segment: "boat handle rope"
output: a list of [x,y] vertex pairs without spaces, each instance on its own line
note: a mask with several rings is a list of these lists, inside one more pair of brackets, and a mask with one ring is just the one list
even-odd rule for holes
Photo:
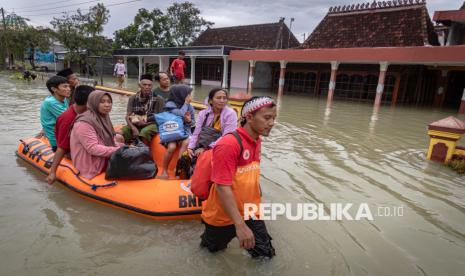
[[[99,188],[103,188],[112,187],[117,185],[117,182],[114,181],[112,182],[100,185],[88,183],[88,182],[81,178],[79,170],[77,173],[70,167],[66,165],[60,164],[58,165],[68,169],[83,183],[88,186],[94,191],[95,191]],[[39,162],[39,160],[43,160],[45,162],[45,166],[46,168],[50,168],[54,156],[46,160],[42,158],[42,154],[39,153],[35,154],[32,160],[37,156],[37,162]],[[30,151],[30,144],[28,144],[21,139],[20,140],[24,147],[23,152],[25,155],[26,153]],[[34,140],[31,144],[35,142],[39,142]],[[24,149],[27,149],[25,154],[24,152]]]
[[60,164],[59,166],[65,167],[66,168],[70,170],[81,182],[90,187],[91,187],[92,190],[95,191],[99,188],[104,188],[113,187],[117,185],[117,182],[114,181],[109,183],[103,184],[101,185],[88,183],[88,182],[81,178],[79,170],[77,173],[72,168],[67,165]]

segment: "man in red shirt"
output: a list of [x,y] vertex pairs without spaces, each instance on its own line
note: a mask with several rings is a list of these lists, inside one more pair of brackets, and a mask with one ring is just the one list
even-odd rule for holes
[[[209,195],[208,200],[204,202],[202,212],[202,220],[205,226],[205,231],[201,237],[201,246],[208,248],[210,252],[215,252],[226,248],[229,242],[235,237],[239,238],[240,245],[250,253],[253,258],[263,256],[271,258],[276,254],[271,242],[271,238],[268,234],[264,221],[257,219],[244,220],[244,204],[254,204],[258,207],[261,202],[260,177],[260,164],[261,142],[260,135],[268,136],[274,124],[277,113],[276,105],[270,97],[253,97],[244,104],[241,114],[241,127],[236,130],[237,138],[232,135],[227,135],[220,139],[213,149],[211,182],[213,182]],[[255,217],[260,217],[259,212],[255,212]]]
[[181,50],[181,51],[178,52],[178,57],[172,63],[170,67],[171,74],[175,77],[175,84],[179,84],[184,82],[183,81],[185,77],[184,70],[186,67],[185,61],[184,63],[185,52]]
[[64,156],[70,152],[70,137],[69,135],[70,129],[77,115],[82,113],[87,110],[87,100],[90,93],[96,89],[92,87],[87,85],[81,85],[76,88],[74,94],[74,103],[64,112],[58,117],[56,122],[55,129],[55,134],[57,142],[57,149],[55,153],[53,162],[51,167],[50,172],[46,179],[49,184],[52,184],[56,179],[56,171],[60,163]]

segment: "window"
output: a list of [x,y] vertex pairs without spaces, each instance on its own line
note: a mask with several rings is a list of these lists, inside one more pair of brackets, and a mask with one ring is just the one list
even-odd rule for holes
[[[313,94],[315,88],[316,82],[316,74],[313,72],[299,72],[289,71],[285,73],[284,91],[294,92],[298,93]],[[273,83],[276,88],[279,84],[279,80],[280,72],[275,70],[273,78]]]
[[387,75],[385,81],[384,90],[382,98],[383,101],[390,102],[392,101],[392,98],[396,80],[395,76],[391,75]]
[[374,75],[368,75],[364,77],[364,87],[361,100],[374,100],[375,98],[377,85],[378,83],[378,76]]
[[321,96],[326,96],[328,92],[330,77],[330,73],[328,72],[322,72],[320,75],[320,81],[318,94]]
[[338,74],[336,78],[336,85],[334,93],[334,98],[342,98],[344,99],[349,97],[350,89],[349,91],[350,83],[350,77],[346,74]]

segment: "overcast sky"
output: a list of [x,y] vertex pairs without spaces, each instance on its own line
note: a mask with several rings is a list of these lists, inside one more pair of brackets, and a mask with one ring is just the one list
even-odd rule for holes
[[[285,17],[288,27],[290,18],[295,18],[291,29],[297,38],[302,42],[304,33],[307,37],[326,14],[330,6],[373,2],[369,0],[362,1],[352,0],[246,0],[191,0],[201,11],[201,15],[206,19],[215,23],[213,27],[220,27],[277,22],[280,17]],[[86,9],[100,2],[105,4],[110,11],[110,19],[104,30],[104,35],[113,39],[114,31],[125,27],[132,22],[135,15],[140,8],[152,9],[157,7],[163,11],[174,2],[183,2],[178,1],[141,0],[136,2],[124,3],[132,0],[103,0],[98,1],[84,0],[40,0],[36,1],[18,0],[2,0],[0,4],[8,12],[14,11],[19,15],[29,18],[34,25],[48,25],[53,16],[59,17],[62,11],[73,11],[78,8]],[[441,10],[456,10],[463,4],[464,0],[427,0],[427,8],[432,18],[434,11]]]

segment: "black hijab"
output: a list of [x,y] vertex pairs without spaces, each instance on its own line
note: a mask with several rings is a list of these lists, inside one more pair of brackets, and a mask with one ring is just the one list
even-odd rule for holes
[[189,86],[180,84],[181,85],[174,85],[170,87],[168,101],[172,101],[176,104],[177,108],[181,108],[184,105],[186,97],[191,93],[193,89]]

